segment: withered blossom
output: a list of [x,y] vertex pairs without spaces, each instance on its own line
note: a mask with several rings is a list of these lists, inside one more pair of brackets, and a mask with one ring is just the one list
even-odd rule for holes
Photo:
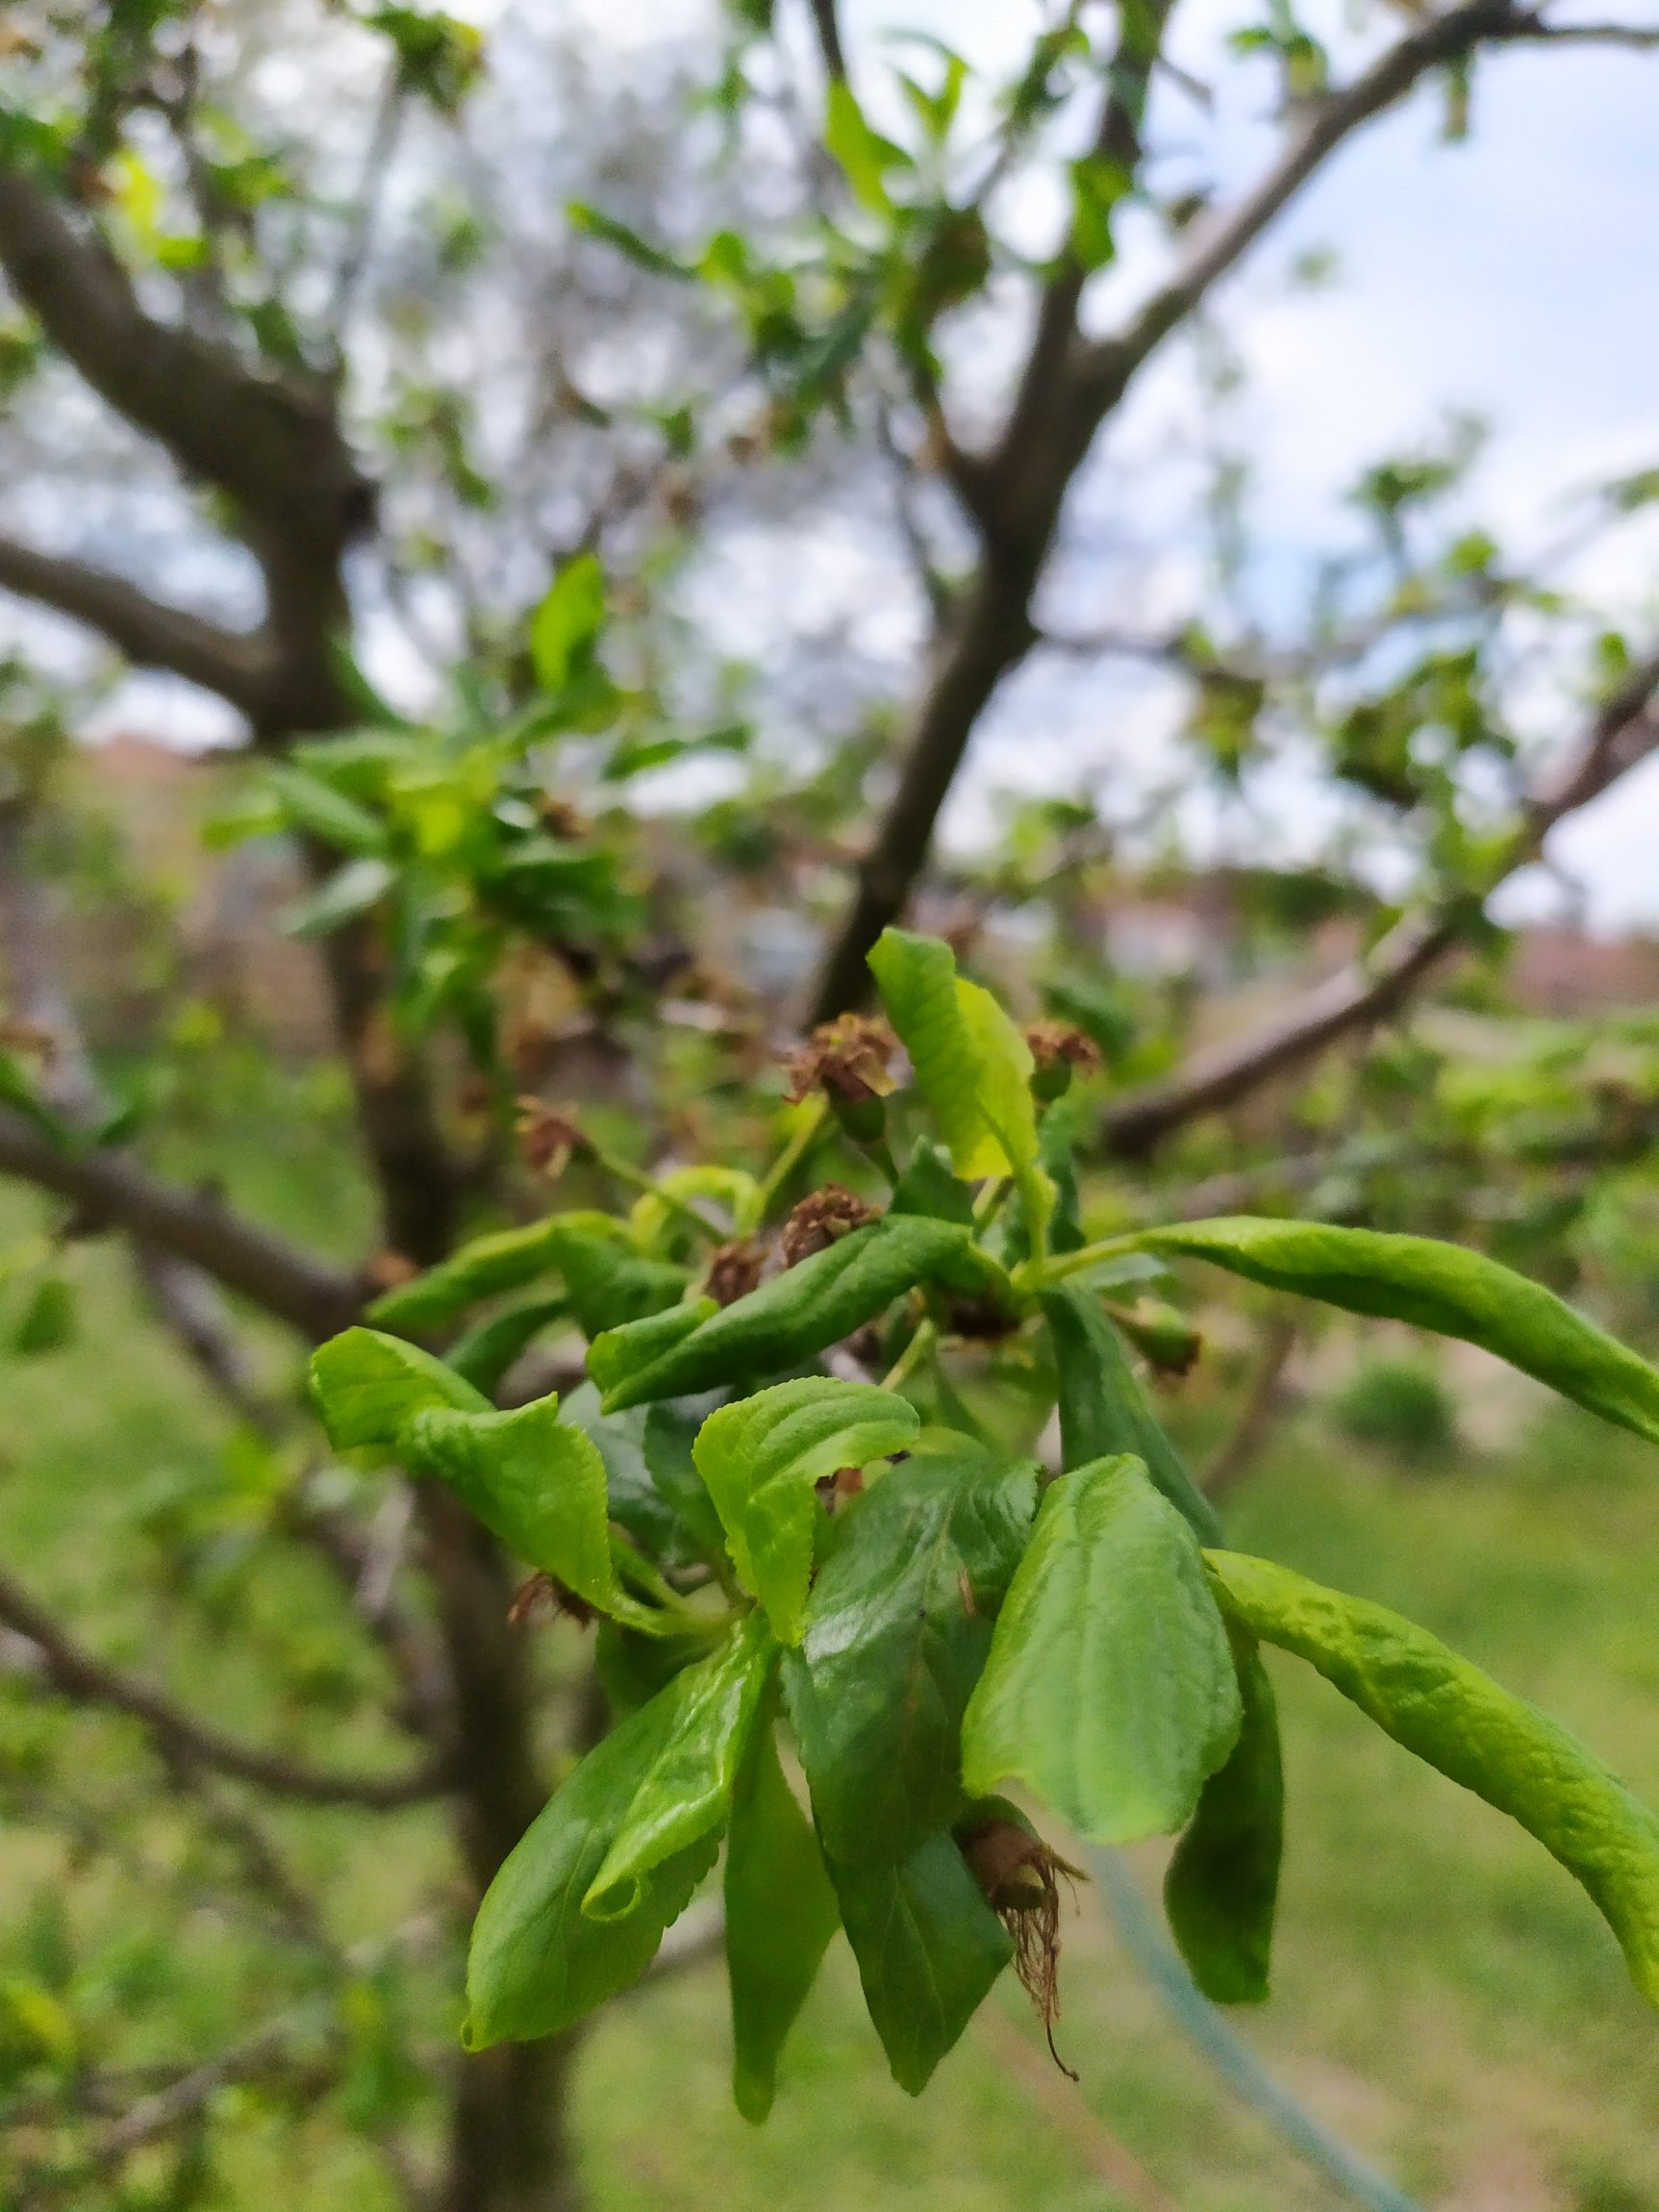
[[842,1237],[877,1219],[877,1211],[839,1184],[829,1184],[799,1201],[785,1223],[780,1246],[786,1268],[791,1268],[829,1246]]
[[889,1096],[898,1088],[890,1067],[896,1039],[884,1021],[858,1013],[846,1013],[815,1029],[806,1043],[792,1054],[787,1065],[791,1087],[785,1095],[790,1103],[799,1103],[817,1089],[851,1105]]

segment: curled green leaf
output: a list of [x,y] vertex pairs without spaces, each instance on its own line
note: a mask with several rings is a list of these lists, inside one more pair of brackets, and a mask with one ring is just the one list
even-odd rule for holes
[[1166,1912],[1173,1934],[1199,1989],[1216,2003],[1258,2002],[1267,1998],[1283,1836],[1284,1785],[1279,1731],[1270,1682],[1252,1640],[1240,1638],[1239,1671],[1243,1716],[1239,1738],[1226,1762],[1206,1780],[1192,1821],[1183,1832],[1167,1873],[1164,1889]]
[[1422,1628],[1375,1604],[1330,1590],[1270,1562],[1232,1552],[1204,1554],[1229,1614],[1253,1635],[1304,1658],[1403,1747],[1521,1823],[1582,1884],[1618,1938],[1636,1987],[1659,2006],[1659,1819],[1567,1730],[1510,1694]]
[[463,2038],[473,2050],[509,2039],[526,2040],[560,2032],[639,1978],[655,1954],[666,1927],[684,1908],[717,1854],[717,1835],[709,1830],[648,1873],[633,1911],[619,1919],[594,1921],[580,1908],[673,1723],[677,1708],[671,1686],[623,1722],[585,1757],[505,1861],[483,1900],[472,1930],[466,1979],[468,2013]]
[[766,1607],[780,1642],[798,1643],[813,1563],[814,1534],[820,1514],[813,1485],[843,1466],[859,1467],[909,1445],[919,1428],[918,1417],[905,1399],[875,1386],[814,1377],[782,1384],[716,1411],[704,1423],[693,1445],[694,1462],[721,1519],[739,1579]]
[[614,1833],[607,1854],[583,1898],[582,1911],[591,1919],[615,1919],[636,1910],[645,1896],[654,1870],[724,1823],[736,1777],[777,1651],[763,1617],[751,1613],[734,1629],[724,1646],[677,1674],[661,1696],[673,1703],[672,1719]]
[[1017,1179],[1034,1230],[1040,1236],[1054,1205],[1054,1187],[1043,1168],[1032,1082],[1033,1060],[1025,1039],[991,993],[958,976],[953,953],[943,941],[888,928],[867,958],[884,1005],[912,1061],[917,1084],[950,1150],[955,1173],[967,1179],[1011,1174]]
[[407,1342],[371,1329],[353,1327],[326,1342],[312,1356],[309,1372],[311,1393],[331,1444],[338,1449],[380,1449],[392,1456],[409,1422],[419,1413],[445,1407],[471,1414],[491,1412],[488,1398],[445,1364]]
[[755,2124],[765,2120],[774,2100],[778,2061],[786,2039],[813,1985],[824,1951],[840,1924],[840,1911],[817,1838],[782,1772],[769,1715],[765,1714],[753,1732],[734,1787],[727,1842],[724,1888],[726,1947],[733,2023],[733,2095],[741,2115]]
[[1190,1523],[1202,1543],[1219,1542],[1221,1532],[1219,1520],[1154,1415],[1130,1371],[1118,1337],[1093,1292],[1068,1282],[1043,1292],[1041,1302],[1055,1353],[1063,1463],[1069,1468],[1119,1452],[1138,1456],[1160,1491]]
[[667,1330],[667,1315],[602,1334],[590,1348],[589,1370],[604,1390],[606,1412],[788,1370],[841,1341],[917,1284],[927,1283],[1001,1302],[1012,1302],[1008,1279],[998,1265],[975,1245],[968,1228],[920,1216],[890,1216],[852,1232],[721,1310],[707,1304],[703,1320],[685,1329]]
[[464,1412],[439,1407],[415,1415],[404,1428],[402,1446],[414,1468],[440,1477],[515,1554],[604,1612],[634,1611],[625,1601],[612,1564],[604,1461],[594,1444],[580,1428],[560,1420],[557,1400],[549,1396],[511,1412]]
[[1142,1246],[1197,1257],[1270,1288],[1295,1293],[1360,1314],[1389,1318],[1475,1344],[1608,1420],[1659,1444],[1659,1371],[1546,1289],[1477,1252],[1435,1240],[1319,1224],[1238,1217],[1160,1228],[1137,1238]]

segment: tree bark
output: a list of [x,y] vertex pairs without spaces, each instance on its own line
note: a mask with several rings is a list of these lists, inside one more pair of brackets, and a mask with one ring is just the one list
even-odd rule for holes
[[[0,265],[53,344],[121,416],[169,453],[186,477],[229,498],[237,531],[257,556],[265,581],[265,617],[255,638],[240,640],[151,603],[135,588],[12,547],[6,569],[12,584],[79,616],[138,656],[153,658],[217,691],[244,715],[264,750],[350,726],[354,712],[336,672],[335,646],[352,631],[343,562],[348,545],[373,527],[375,495],[345,440],[328,379],[257,375],[222,345],[149,314],[97,231],[25,173],[0,164]],[[544,1799],[535,1743],[534,1693],[521,1643],[507,1624],[513,1586],[501,1549],[445,1490],[420,1484],[416,1500],[449,1675],[458,1749],[457,1848],[467,1876],[465,1920]],[[361,918],[324,940],[325,966],[340,1044],[350,1068],[360,1129],[379,1196],[385,1244],[422,1268],[446,1256],[458,1232],[460,1185],[425,1068],[389,1023],[384,955],[373,922]],[[451,2117],[443,2212],[572,2212],[579,2195],[566,2115],[571,2047],[556,2042],[462,2058]],[[276,1289],[285,1319],[338,1327],[337,1278],[257,1235],[239,1289]],[[33,1136],[0,1114],[0,1158]],[[314,878],[337,866],[336,857],[314,846],[305,856]],[[121,1163],[76,1157],[74,1171],[108,1174]],[[34,1158],[24,1170],[52,1185],[53,1162]],[[155,1195],[148,1187],[121,1193],[129,1213]],[[241,1236],[230,1263],[241,1267],[250,1247]]]

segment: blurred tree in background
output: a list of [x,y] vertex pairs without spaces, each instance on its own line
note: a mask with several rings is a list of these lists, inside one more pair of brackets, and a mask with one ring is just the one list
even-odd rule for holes
[[[121,1439],[123,1502],[92,1575],[46,1522],[9,1546],[0,1611],[28,1696],[6,1705],[5,1809],[81,1880],[133,1884],[141,1924],[90,1972],[44,1885],[0,2018],[0,2084],[27,2204],[211,2204],[223,2091],[253,2082],[296,2115],[330,2096],[400,2201],[500,2212],[580,2201],[566,2104],[571,2039],[451,2055],[457,1936],[567,1757],[606,1722],[574,1644],[516,1624],[513,1566],[447,1491],[336,1465],[298,1400],[297,1355],[472,1232],[542,1212],[550,1174],[575,1202],[643,1193],[690,1158],[754,1167],[797,1128],[782,1063],[793,1037],[864,1002],[867,954],[886,924],[917,914],[1032,1013],[1084,1033],[1103,1070],[1076,1092],[1092,1229],[1174,1215],[1274,1211],[1458,1237],[1643,1326],[1654,1312],[1648,1167],[1659,1129],[1659,1020],[1511,1022],[1493,893],[1659,743],[1659,646],[1563,580],[1586,535],[1641,526],[1659,474],[1606,486],[1557,564],[1526,568],[1469,516],[1465,425],[1367,472],[1349,534],[1299,602],[1252,613],[1247,472],[1234,443],[1226,287],[1328,161],[1399,101],[1438,102],[1449,138],[1468,130],[1471,84],[1517,47],[1613,46],[1641,69],[1654,26],[1488,0],[1434,9],[1239,13],[1214,62],[1276,104],[1277,149],[1241,183],[1204,141],[1211,89],[1167,60],[1163,0],[1034,10],[1020,67],[993,83],[935,38],[854,48],[829,1],[740,6],[616,67],[553,9],[509,13],[490,34],[436,11],[292,0],[18,1],[0,22],[1,586],[20,607],[0,695],[0,1172],[43,1194],[1,1260],[11,1362],[127,1322],[76,1293],[88,1244],[120,1241],[149,1307],[230,1409],[224,1445],[171,1484],[140,1484],[143,1438]],[[272,862],[333,1035],[322,1061],[288,1065],[205,977],[77,739],[131,670],[163,671],[224,710],[186,842]],[[987,716],[1020,670],[1157,670],[1169,770],[999,805],[993,838],[942,850],[935,829]],[[1158,605],[1098,557],[1097,518],[1115,500],[1110,431],[1144,371],[1178,361],[1197,395],[1203,439],[1170,457],[1186,603]],[[180,2049],[170,1930],[211,1896],[238,1966]],[[1295,1348],[1246,1303],[1236,1474]],[[502,1389],[520,1399],[581,1369],[566,1321],[527,1319]],[[1319,796],[1320,849],[1288,862],[1269,830],[1287,772]],[[64,958],[83,914],[106,914],[121,1005]],[[1196,932],[1197,955],[1128,958],[1134,928]],[[120,1717],[90,1781],[80,1747],[100,1715]]]

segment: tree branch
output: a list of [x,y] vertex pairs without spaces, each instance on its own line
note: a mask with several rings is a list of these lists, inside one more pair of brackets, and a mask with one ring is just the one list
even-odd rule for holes
[[[1431,971],[1454,953],[1467,939],[1461,901],[1402,918],[1369,954],[1313,990],[1286,1013],[1245,1039],[1197,1053],[1169,1079],[1115,1103],[1104,1117],[1101,1133],[1110,1151],[1126,1156],[1142,1156],[1194,1119],[1236,1105],[1274,1076],[1313,1056],[1338,1037],[1391,1016]],[[1521,822],[1492,878],[1488,893],[1538,854],[1546,836],[1564,817],[1592,800],[1659,746],[1659,716],[1650,710],[1659,683],[1658,653],[1638,667],[1599,710],[1581,746],[1563,770],[1546,780],[1523,806]]]
[[[809,1019],[822,1021],[868,995],[865,956],[884,926],[897,919],[927,859],[936,822],[980,716],[999,686],[1037,641],[1030,606],[1057,527],[1066,493],[1101,426],[1122,400],[1137,371],[1350,135],[1404,96],[1424,75],[1482,44],[1568,36],[1504,0],[1465,0],[1398,40],[1351,82],[1313,106],[1296,126],[1283,153],[1244,201],[1196,230],[1175,273],[1116,337],[1085,343],[1067,306],[1067,277],[1045,297],[1014,408],[994,452],[964,463],[974,494],[968,504],[982,537],[981,560],[936,648],[910,727],[894,797],[858,873],[852,903],[816,982]],[[1439,953],[1404,941],[1392,951],[1414,975]],[[1120,102],[1116,129],[1128,131],[1136,110]],[[1155,43],[1136,65],[1154,65]]]
[[203,1768],[291,1799],[315,1804],[354,1805],[383,1810],[403,1806],[440,1795],[448,1784],[442,1768],[429,1765],[415,1772],[382,1777],[337,1774],[241,1743],[194,1719],[158,1692],[133,1680],[83,1650],[10,1575],[0,1571],[0,1623],[27,1642],[38,1655],[40,1672],[50,1687],[75,1704],[121,1712],[141,1725],[164,1758],[187,1768]]
[[831,82],[845,82],[847,75],[845,56],[840,30],[837,0],[808,0],[825,73]]
[[67,1199],[94,1223],[109,1225],[192,1263],[220,1283],[316,1342],[350,1325],[361,1314],[365,1291],[354,1276],[326,1265],[227,1209],[214,1197],[178,1191],[153,1178],[116,1153],[52,1143],[15,1113],[0,1107],[0,1172],[12,1174]]
[[252,718],[257,716],[269,672],[268,655],[259,634],[239,634],[158,600],[126,580],[68,558],[45,554],[0,537],[0,589],[37,602],[96,630],[136,666],[168,670],[220,695]]
[[339,431],[330,392],[320,381],[261,375],[228,347],[154,318],[142,310],[125,270],[96,236],[78,227],[63,205],[21,171],[0,167],[0,266],[48,337],[91,386],[129,422],[162,443],[188,476],[217,486],[256,518],[296,534],[311,544],[339,547],[372,517],[372,495]]

